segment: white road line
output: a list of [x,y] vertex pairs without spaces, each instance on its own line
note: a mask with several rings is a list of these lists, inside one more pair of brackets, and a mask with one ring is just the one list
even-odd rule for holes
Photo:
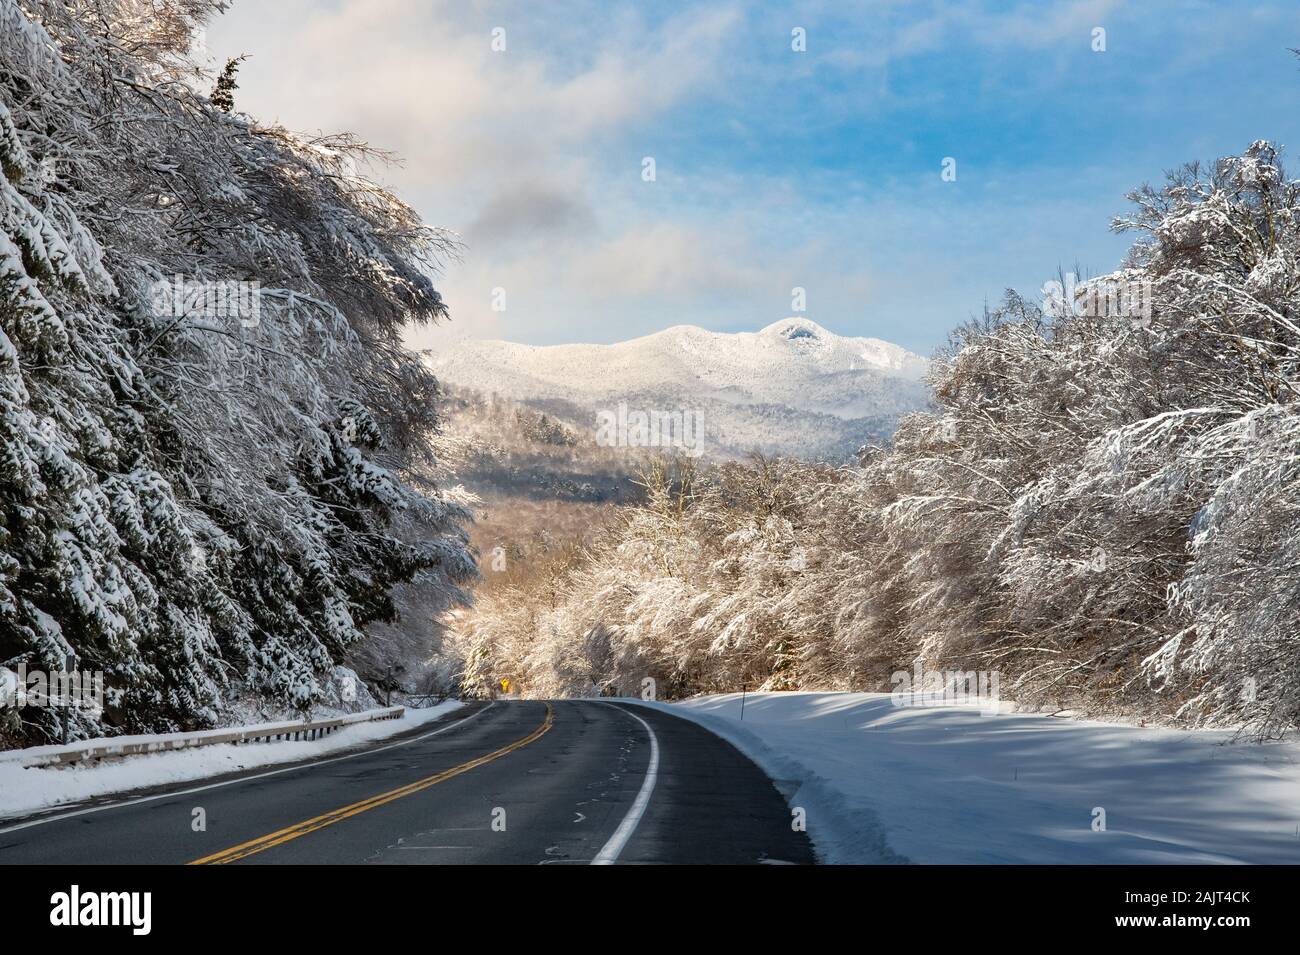
[[182,796],[278,775],[283,773],[313,768],[366,755],[370,755],[418,742],[443,733],[475,718],[495,706],[494,701],[483,708],[444,727],[419,736],[374,748],[360,750],[356,752],[294,765],[254,775],[239,777],[221,782],[121,801],[43,817],[0,829],[0,835],[25,829],[55,821],[122,807]]
[[657,778],[659,759],[659,747],[656,735],[650,725],[638,715],[622,707],[607,703],[636,720],[644,727],[649,736],[650,744],[650,756],[643,783],[633,804],[614,833],[592,861],[592,865],[613,865],[634,833],[649,804]]

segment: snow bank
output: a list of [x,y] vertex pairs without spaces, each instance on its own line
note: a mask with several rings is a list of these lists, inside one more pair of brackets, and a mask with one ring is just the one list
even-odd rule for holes
[[773,777],[790,802],[807,810],[808,831],[821,858],[826,862],[1009,863],[1300,863],[1300,743],[1232,744],[1232,732],[1158,729],[1021,714],[980,715],[978,711],[952,708],[908,709],[895,707],[886,693],[791,693],[748,694],[740,722],[740,694],[701,697],[681,703],[652,705],[696,721],[732,742]]
[[292,762],[331,754],[406,732],[432,721],[464,705],[458,702],[449,701],[423,709],[407,709],[401,719],[354,724],[315,741],[285,741],[256,744],[217,744],[200,748],[129,757],[118,761],[61,768],[24,768],[18,764],[0,764],[0,820],[26,815],[44,809],[82,801],[94,797],[160,785],[208,778],[226,773]]

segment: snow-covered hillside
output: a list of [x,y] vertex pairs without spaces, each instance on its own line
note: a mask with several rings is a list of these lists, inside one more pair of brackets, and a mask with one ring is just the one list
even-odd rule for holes
[[928,361],[886,341],[838,336],[808,319],[795,317],[776,322],[755,333],[719,333],[683,324],[648,336],[610,345],[583,344],[532,346],[500,341],[463,340],[426,356],[432,370],[446,382],[467,385],[594,422],[596,412],[626,403],[632,410],[691,411],[702,415],[708,452],[739,454],[752,450],[840,460],[868,441],[888,435],[902,414],[926,406],[929,393],[923,381]]

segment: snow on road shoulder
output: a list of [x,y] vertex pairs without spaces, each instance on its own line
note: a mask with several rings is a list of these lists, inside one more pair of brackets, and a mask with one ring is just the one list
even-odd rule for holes
[[[835,863],[899,864],[909,861],[889,847],[883,828],[870,807],[852,795],[852,787],[843,786],[842,781],[823,777],[799,746],[792,748],[775,739],[770,727],[760,727],[751,721],[747,702],[743,724],[738,718],[740,695],[735,695],[734,714],[726,711],[733,695],[719,695],[674,704],[631,701],[693,720],[729,742],[752,760],[771,778],[790,806],[804,808],[808,822],[808,833],[820,862]],[[720,704],[715,708],[706,704]]]
[[370,742],[377,742],[425,725],[464,705],[458,701],[447,701],[429,708],[406,710],[402,718],[349,725],[328,736],[312,741],[287,741],[241,744],[219,744],[191,749],[128,757],[92,765],[77,765],[61,768],[24,768],[17,764],[0,764],[0,822],[54,807],[77,803],[89,798],[166,784],[200,780],[229,773],[334,754]]
[[1231,731],[1188,731],[1080,721],[1033,714],[985,714],[965,708],[896,708],[887,693],[749,693],[740,722],[741,695],[708,696],[656,707],[696,721],[732,742],[776,780],[792,806],[805,807],[809,835],[824,862],[1008,863],[1300,863],[1300,743],[1233,743]]

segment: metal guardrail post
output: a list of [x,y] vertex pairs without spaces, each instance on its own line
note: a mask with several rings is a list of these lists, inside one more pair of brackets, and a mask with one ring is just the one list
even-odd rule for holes
[[65,664],[61,703],[62,709],[62,744],[67,746],[69,735],[69,726],[71,702],[71,675],[75,670],[77,659],[75,653],[69,653],[65,659]]

